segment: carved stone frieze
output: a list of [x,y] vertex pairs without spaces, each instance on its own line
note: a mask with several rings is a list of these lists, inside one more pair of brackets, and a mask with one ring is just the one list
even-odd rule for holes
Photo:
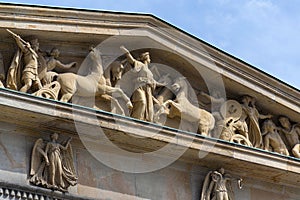
[[[62,199],[177,199],[226,200],[260,198],[285,199],[298,199],[299,193],[300,141],[299,91],[204,42],[187,34],[150,15],[102,12],[72,9],[7,5],[3,3],[0,7],[1,36],[0,63],[1,135],[0,199],[29,199],[33,200]],[[248,177],[244,184],[244,190],[239,190],[243,181],[238,177]],[[64,141],[66,134],[73,137]],[[55,132],[48,139],[46,134]],[[105,158],[93,155],[104,154]],[[220,85],[215,79],[220,79]]]
[[243,112],[242,106],[236,101],[234,100],[229,100],[225,102],[221,105],[220,111],[221,115],[223,118],[223,120],[219,120],[217,126],[215,130],[218,133],[220,133],[220,138],[229,141],[249,146],[252,146],[252,143],[249,141],[248,128]]
[[[90,52],[81,64],[86,70],[85,75],[67,71],[77,67],[78,61],[63,62],[59,61],[60,51],[55,47],[48,53],[40,49],[39,40],[35,37],[24,40],[12,31],[6,30],[11,34],[18,49],[13,58],[5,76],[5,67],[0,56],[0,87],[5,87],[23,92],[30,93],[36,96],[92,107],[98,109],[106,108],[107,110],[118,114],[125,115],[138,119],[165,125],[167,122],[166,118],[174,120],[170,125],[180,129],[193,132],[197,132],[204,136],[214,137],[252,147],[273,151],[267,142],[270,135],[276,135],[267,131],[263,136],[262,131],[263,120],[270,119],[275,120],[272,114],[265,115],[260,113],[264,108],[256,108],[256,98],[250,95],[237,96],[232,99],[227,99],[219,94],[219,91],[215,90],[210,94],[201,91],[199,95],[216,106],[209,109],[201,107],[206,104],[198,100],[199,106],[195,106],[195,102],[189,98],[189,86],[184,84],[184,78],[179,78],[167,72],[162,72],[157,65],[151,65],[150,52],[141,53],[139,58],[135,59],[129,50],[122,46],[120,48],[123,55],[111,63],[109,67],[104,69],[101,57],[101,53],[97,47],[90,48]],[[299,142],[295,141],[296,136],[290,137],[287,133],[298,134],[298,125],[294,125],[293,128],[281,128],[277,131],[282,141],[291,155],[299,158]],[[123,74],[128,75],[127,82],[123,80]],[[90,101],[89,98],[95,98],[96,102]],[[58,73],[58,69],[66,71]],[[130,92],[125,88],[132,88]]]
[[185,79],[183,78],[179,78],[171,85],[172,89],[176,94],[176,100],[168,100],[163,103],[158,111],[155,115],[155,122],[159,120],[160,115],[167,114],[169,118],[180,117],[187,122],[192,123],[196,123],[196,128],[185,127],[186,130],[196,132],[199,130],[200,135],[209,136],[211,131],[214,127],[215,123],[215,119],[212,114],[205,110],[197,107],[192,104],[188,99],[188,90],[189,88]]
[[278,120],[280,123],[281,127],[277,127],[279,128],[279,132],[282,133],[283,137],[283,141],[285,141],[285,145],[289,147],[289,148],[292,153],[292,155],[298,158],[300,158],[300,124],[294,124],[292,125],[288,117],[284,116],[280,116]]
[[270,151],[289,156],[289,153],[287,149],[286,146],[283,141],[278,132],[276,126],[272,120],[268,119],[263,122],[262,130],[262,134],[264,142],[264,149]]
[[156,87],[155,82],[153,75],[148,66],[150,63],[150,56],[149,52],[145,52],[140,55],[139,60],[135,59],[125,47],[121,46],[120,48],[127,58],[127,61],[134,67],[130,70],[135,74],[135,79],[131,81],[134,85],[134,91],[132,95],[132,99],[131,100],[133,104],[132,110],[130,116],[137,119],[151,122],[153,121],[154,113],[153,98],[152,100],[153,91]]

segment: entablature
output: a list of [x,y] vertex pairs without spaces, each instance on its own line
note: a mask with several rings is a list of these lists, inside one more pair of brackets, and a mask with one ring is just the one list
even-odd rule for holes
[[[300,164],[299,159],[293,157],[285,156],[267,151],[217,139],[202,136],[192,133],[130,118],[106,112],[52,100],[41,98],[4,89],[0,89],[0,95],[1,109],[3,113],[0,118],[2,122],[13,124],[23,130],[26,135],[26,130],[30,130],[31,132],[42,133],[56,132],[63,135],[72,136],[74,145],[86,148],[91,152],[105,152],[112,159],[114,155],[121,158],[131,159],[128,155],[117,152],[115,147],[134,153],[145,153],[142,157],[133,158],[137,161],[140,159],[144,160],[149,152],[154,152],[169,146],[167,150],[159,151],[159,153],[151,155],[149,166],[156,159],[162,159],[175,158],[180,153],[178,158],[185,162],[195,164],[209,168],[217,168],[222,166],[240,177],[249,177],[260,180],[294,187],[300,180]],[[114,147],[110,146],[113,142]]]

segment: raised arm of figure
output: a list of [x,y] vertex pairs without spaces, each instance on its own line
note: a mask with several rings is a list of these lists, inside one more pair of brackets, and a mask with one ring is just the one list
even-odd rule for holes
[[56,60],[56,67],[62,69],[69,69],[76,66],[78,64],[76,62],[72,62],[68,64],[64,64],[62,63],[58,60]]
[[133,64],[136,60],[124,46],[120,46],[121,51],[126,55],[127,61],[131,64]]

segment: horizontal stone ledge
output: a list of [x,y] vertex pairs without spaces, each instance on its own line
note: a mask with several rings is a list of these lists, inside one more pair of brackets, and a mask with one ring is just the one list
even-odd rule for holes
[[[118,154],[115,150],[110,148],[112,143],[121,148],[129,152],[146,154],[147,153],[158,150],[170,144],[170,149],[157,156],[164,158],[177,156],[177,148],[180,147],[186,150],[180,158],[182,161],[192,163],[214,169],[222,166],[230,171],[234,174],[244,177],[248,177],[262,179],[266,181],[284,184],[293,185],[297,184],[300,180],[300,160],[293,157],[285,156],[255,148],[253,148],[213,138],[204,137],[200,135],[126,117],[77,105],[46,99],[7,89],[0,89],[0,105],[2,112],[0,117],[0,121],[7,122],[21,126],[29,127],[37,131],[57,131],[64,134],[70,134],[81,140],[85,137],[88,141],[89,147],[96,151],[106,151],[107,154],[111,153]],[[105,133],[100,135],[100,130]]]

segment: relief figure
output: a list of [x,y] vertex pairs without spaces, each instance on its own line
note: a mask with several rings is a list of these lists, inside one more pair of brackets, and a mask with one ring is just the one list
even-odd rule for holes
[[247,124],[248,130],[249,139],[253,146],[254,147],[261,148],[263,144],[262,143],[262,137],[259,122],[260,119],[268,119],[272,117],[272,115],[264,115],[260,114],[256,108],[255,103],[255,98],[254,98],[250,96],[246,95],[242,97],[242,101],[243,117],[243,121],[247,123],[243,123],[246,129],[246,124]]
[[45,57],[46,64],[46,68],[44,68],[42,72],[39,73],[39,77],[44,85],[49,84],[54,80],[57,75],[57,73],[52,70],[54,70],[58,68],[61,69],[69,69],[76,66],[77,64],[76,62],[72,62],[67,64],[64,64],[58,60],[60,53],[59,49],[55,48],[53,48],[48,56]]
[[156,86],[156,82],[153,77],[153,75],[148,66],[151,62],[149,52],[141,53],[139,60],[135,59],[125,47],[121,46],[120,48],[127,58],[127,61],[134,67],[130,70],[136,75],[133,81],[134,85],[134,91],[132,96],[132,100],[133,106],[131,113],[131,117],[141,120],[152,122],[154,114],[153,99],[153,91]]
[[77,184],[77,177],[74,166],[73,161],[74,163],[72,148],[70,144],[71,138],[70,138],[63,144],[58,143],[58,134],[54,132],[51,136],[51,141],[44,143],[43,139],[38,139],[35,143],[34,147],[32,151],[31,165],[30,176],[31,176],[30,181],[32,184],[42,186],[51,189],[66,192],[69,186],[73,186]]
[[[18,47],[18,50],[14,57],[13,61],[10,67],[8,72],[7,83],[7,87],[11,89],[18,90],[18,89],[22,92],[26,92],[33,86],[37,86],[38,89],[41,89],[42,87],[40,80],[38,76],[38,65],[39,67],[38,60],[39,56],[38,54],[39,48],[39,44],[38,39],[34,38],[35,39],[30,40],[30,43],[23,40],[20,36],[15,34],[9,30],[8,30],[14,38]],[[20,84],[21,88],[19,89]],[[22,66],[23,64],[24,62],[24,66]]]
[[288,157],[289,153],[286,147],[278,132],[278,130],[276,126],[272,120],[268,119],[269,120],[264,121],[262,128],[262,134],[264,138],[264,149],[268,151],[272,151],[280,154],[287,155]]
[[240,178],[238,179],[234,178],[229,174],[225,173],[225,172],[224,168],[220,168],[219,170],[211,171],[207,174],[202,187],[202,192],[200,200],[234,200],[234,194],[232,189],[231,182],[233,180],[237,180],[239,190],[240,189],[242,188],[242,179]]
[[220,136],[221,139],[241,144],[248,146],[252,146],[252,144],[249,140],[248,132],[248,128],[245,119],[246,119],[246,115],[243,111],[241,104],[235,100],[227,100],[227,101],[223,103],[220,109],[221,116],[223,117],[223,120],[218,121],[216,129],[214,129]]
[[[162,114],[167,114],[168,117],[172,118],[177,117],[181,117],[183,121],[196,124],[197,128],[200,134],[205,136],[209,136],[211,131],[214,127],[215,123],[215,120],[212,114],[205,110],[197,107],[190,102],[188,98],[188,85],[185,78],[181,77],[176,79],[174,83],[171,87],[174,92],[176,96],[175,100],[168,100],[162,104],[160,109],[155,113],[155,121],[159,121],[159,119]],[[197,130],[187,130],[196,132]]]
[[119,61],[113,61],[104,71],[104,76],[106,79],[106,84],[109,86],[115,87],[119,80],[121,80],[123,74],[125,70],[125,68],[123,64],[123,62]]
[[290,118],[288,118],[284,116],[280,116],[279,119],[280,125],[283,127],[278,129],[280,130],[286,138],[287,142],[287,145],[291,148],[292,152],[292,153],[296,158],[300,158],[300,138],[299,140],[300,134],[300,124],[296,124],[292,125],[289,119]]
[[67,102],[76,94],[77,97],[88,97],[99,96],[107,94],[111,96],[111,100],[116,99],[113,97],[124,99],[128,108],[133,107],[129,98],[120,88],[113,87],[106,84],[106,80],[105,79],[101,61],[101,57],[100,53],[96,48],[92,48],[89,53],[83,64],[90,67],[90,73],[85,76],[79,75],[72,73],[62,73],[57,75],[57,80],[61,86],[61,101]]

